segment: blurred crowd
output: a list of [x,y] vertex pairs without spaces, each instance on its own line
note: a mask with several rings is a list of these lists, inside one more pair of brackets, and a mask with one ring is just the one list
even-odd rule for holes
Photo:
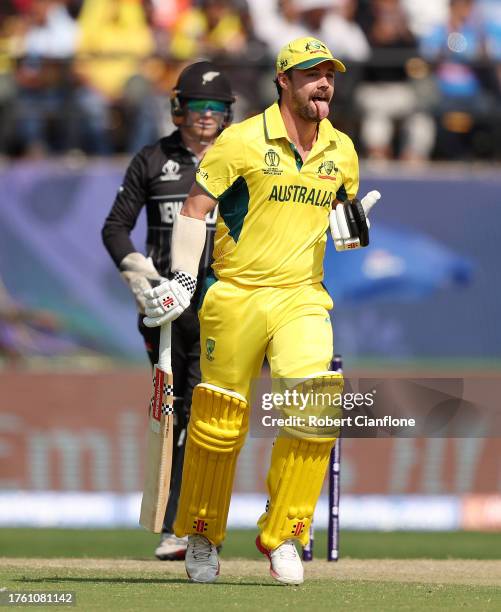
[[21,366],[29,355],[40,355],[53,353],[55,349],[67,349],[69,343],[63,339],[56,338],[62,330],[62,325],[55,314],[47,310],[26,307],[14,299],[10,294],[0,278],[0,368],[5,365],[12,367]]
[[0,155],[33,157],[72,152],[99,155],[132,152],[167,132],[171,126],[168,110],[169,92],[180,70],[189,62],[209,57],[229,73],[237,96],[236,120],[252,115],[274,100],[274,58],[282,45],[294,38],[312,34],[327,43],[335,55],[348,63],[348,73],[337,76],[335,98],[332,111],[334,124],[354,137],[362,156],[375,159],[399,159],[418,162],[429,159],[501,159],[501,0],[224,0],[2,0],[0,7]]

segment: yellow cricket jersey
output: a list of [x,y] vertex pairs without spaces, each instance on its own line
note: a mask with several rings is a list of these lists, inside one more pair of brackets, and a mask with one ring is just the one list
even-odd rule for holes
[[321,282],[323,276],[323,262],[329,213],[335,200],[353,199],[358,189],[358,160],[351,138],[334,128],[327,118],[320,122],[317,141],[304,163],[288,137],[278,104],[275,103],[261,114],[229,127],[222,133],[203,158],[197,172],[196,181],[209,195],[220,201],[216,229],[213,268],[218,279],[227,279],[242,285],[288,287]]

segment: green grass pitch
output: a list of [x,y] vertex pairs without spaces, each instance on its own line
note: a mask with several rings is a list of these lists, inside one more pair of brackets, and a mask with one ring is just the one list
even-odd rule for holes
[[501,533],[471,533],[341,532],[342,560],[337,563],[325,563],[325,532],[317,533],[315,543],[316,561],[305,565],[307,580],[303,586],[286,588],[269,577],[267,561],[253,548],[254,531],[233,531],[229,533],[222,554],[221,577],[215,585],[199,585],[187,583],[183,563],[157,562],[151,557],[158,537],[140,530],[88,530],[0,529],[0,589],[11,591],[71,591],[76,593],[76,609],[83,610],[247,610],[281,610],[285,609],[370,611],[405,610],[501,610]]

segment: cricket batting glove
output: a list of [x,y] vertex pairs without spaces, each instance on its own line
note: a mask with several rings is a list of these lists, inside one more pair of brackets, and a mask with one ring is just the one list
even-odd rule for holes
[[343,251],[355,249],[369,245],[369,231],[370,225],[368,217],[368,213],[381,197],[381,194],[377,191],[371,191],[360,201],[356,199],[342,203],[338,203],[336,207],[329,215],[329,219],[331,234],[337,251]]
[[164,280],[158,273],[154,266],[151,258],[147,258],[142,254],[138,252],[133,252],[124,257],[119,266],[122,277],[131,290],[134,296],[138,310],[141,314],[145,314],[145,301],[144,292],[152,288],[153,284],[158,284],[158,281]]
[[166,280],[156,287],[152,289],[148,290],[144,293],[145,303],[145,311],[146,317],[142,320],[147,327],[157,327],[176,319],[188,308],[196,288],[197,279],[187,273],[178,271],[174,273],[174,277],[170,280]]

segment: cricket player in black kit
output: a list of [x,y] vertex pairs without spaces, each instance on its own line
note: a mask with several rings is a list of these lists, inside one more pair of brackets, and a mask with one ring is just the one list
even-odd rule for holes
[[[172,134],[143,149],[132,159],[102,231],[104,244],[135,297],[139,313],[138,328],[143,337],[152,366],[158,359],[160,328],[148,328],[143,324],[144,308],[143,292],[161,279],[169,277],[171,261],[170,248],[174,217],[180,210],[194,181],[196,169],[205,152],[219,134],[232,121],[231,105],[234,101],[229,80],[212,62],[202,61],[186,67],[180,75],[171,97],[171,110],[173,121],[177,128]],[[206,218],[207,228],[205,249],[200,262],[196,290],[189,308],[172,324],[172,364],[174,381],[175,411],[173,468],[170,495],[163,526],[162,538],[154,554],[161,560],[184,559],[187,539],[174,537],[172,526],[176,513],[181,481],[184,452],[185,432],[190,410],[193,389],[201,380],[199,360],[200,354],[199,325],[197,309],[200,292],[211,263],[217,209]],[[129,236],[144,205],[146,207],[147,221],[146,257],[135,248]]]

